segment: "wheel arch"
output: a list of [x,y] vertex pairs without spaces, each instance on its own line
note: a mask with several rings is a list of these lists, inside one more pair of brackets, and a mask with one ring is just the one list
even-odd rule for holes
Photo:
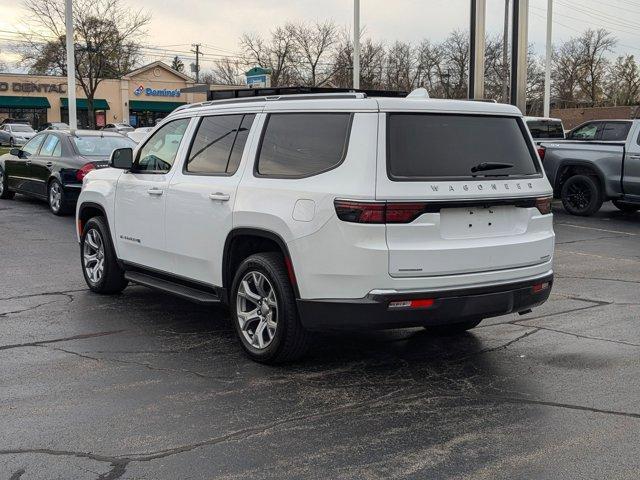
[[115,240],[112,234],[109,219],[103,206],[94,202],[82,202],[77,208],[76,224],[78,239],[80,239],[85,225],[87,221],[96,216],[100,216],[104,217],[112,242],[115,247]]
[[604,195],[606,196],[607,194],[606,184],[604,172],[600,169],[592,162],[576,160],[563,162],[558,168],[553,187],[554,197],[559,198],[564,184],[571,176],[582,174],[596,177]]
[[236,269],[243,260],[252,254],[270,251],[279,251],[283,256],[296,299],[300,298],[297,281],[293,264],[288,247],[282,237],[273,231],[257,228],[237,228],[228,233],[224,244],[222,268],[222,279],[223,287],[226,292],[230,292],[234,274]]

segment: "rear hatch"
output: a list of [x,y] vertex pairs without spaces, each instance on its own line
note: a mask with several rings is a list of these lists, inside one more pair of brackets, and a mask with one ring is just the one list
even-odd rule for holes
[[506,115],[389,112],[381,115],[380,122],[376,200],[386,202],[386,233],[389,252],[389,274],[396,277],[438,276],[476,273],[536,265],[549,261],[553,251],[553,234],[550,210],[550,187],[542,172],[540,164],[522,118]]

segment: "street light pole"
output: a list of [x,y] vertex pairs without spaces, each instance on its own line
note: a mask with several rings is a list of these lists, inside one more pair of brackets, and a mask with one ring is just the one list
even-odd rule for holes
[[553,0],[548,0],[547,15],[546,47],[545,72],[544,110],[544,116],[549,118],[550,114],[551,79],[551,69],[552,47],[552,27],[553,5]]
[[360,0],[354,0],[354,38],[353,61],[353,89],[360,89]]
[[69,126],[73,130],[77,129],[76,89],[75,76],[75,59],[73,29],[73,13],[72,0],[65,0],[65,16],[66,38],[67,81],[68,99]]

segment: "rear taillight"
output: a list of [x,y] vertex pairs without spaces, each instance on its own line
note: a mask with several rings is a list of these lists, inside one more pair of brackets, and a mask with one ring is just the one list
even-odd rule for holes
[[544,282],[537,284],[533,285],[532,289],[532,293],[536,294],[546,290],[550,287],[550,283],[548,282]]
[[552,197],[548,196],[550,197],[543,197],[537,198],[535,204],[540,213],[544,215],[551,213],[551,211]]
[[344,221],[353,223],[376,224],[383,224],[385,221],[385,216],[386,204],[378,202],[362,202],[339,200],[335,200],[334,204],[338,218]]
[[334,204],[338,218],[343,221],[355,223],[373,224],[396,223],[410,223],[426,211],[427,204],[423,203],[397,203],[375,202],[363,202],[343,200],[335,200]]
[[540,147],[537,148],[537,152],[539,156],[541,161],[544,160],[545,156],[545,152],[546,150],[545,148],[540,146]]
[[96,168],[95,164],[90,162],[84,165],[77,171],[76,175],[76,179],[80,182],[82,182],[84,178],[87,174],[88,173]]

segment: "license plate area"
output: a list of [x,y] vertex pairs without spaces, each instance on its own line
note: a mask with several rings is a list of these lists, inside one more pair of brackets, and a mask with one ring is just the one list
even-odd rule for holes
[[506,206],[484,207],[473,207],[443,208],[440,212],[440,229],[441,237],[447,239],[480,238],[514,235],[526,232],[528,220],[528,214],[526,209],[513,206]]

